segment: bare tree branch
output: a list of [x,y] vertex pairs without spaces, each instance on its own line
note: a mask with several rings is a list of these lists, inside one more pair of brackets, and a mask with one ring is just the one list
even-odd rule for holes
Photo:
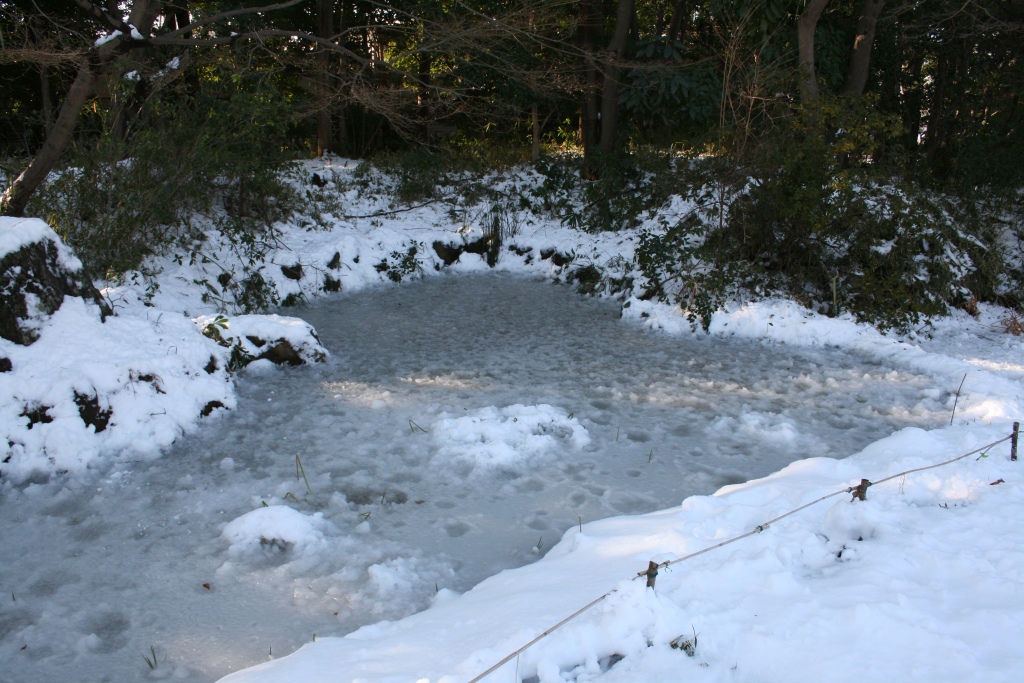
[[[182,36],[195,29],[236,16],[268,12],[280,9],[284,9],[298,4],[304,0],[287,0],[287,1],[261,7],[247,8],[242,8],[223,12],[200,19],[161,36],[161,38],[174,38]],[[167,43],[170,44],[181,44],[179,43]]]
[[370,65],[372,61],[326,38],[322,38],[303,31],[279,29],[262,29],[254,31],[228,36],[207,38],[190,38],[168,37],[172,34],[161,35],[151,38],[149,42],[153,45],[174,45],[196,47],[224,45],[247,41],[273,37],[292,38],[298,38],[344,55],[363,65]]
[[111,27],[122,32],[123,35],[131,35],[132,27],[122,18],[114,17],[105,10],[86,0],[73,0],[76,4],[95,18],[106,23]]

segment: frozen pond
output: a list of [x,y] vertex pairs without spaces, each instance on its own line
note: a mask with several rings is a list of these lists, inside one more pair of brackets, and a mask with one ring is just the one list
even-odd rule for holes
[[[532,562],[571,526],[614,515],[640,513],[677,505],[686,497],[773,472],[792,460],[815,456],[843,457],[903,426],[938,427],[949,418],[946,396],[932,378],[850,353],[707,337],[678,338],[647,331],[620,319],[616,303],[584,297],[549,283],[491,275],[442,278],[334,299],[291,313],[309,319],[334,357],[327,366],[250,373],[239,385],[239,407],[154,462],[122,462],[86,481],[62,479],[3,489],[0,506],[3,534],[0,681],[127,681],[176,676],[208,682],[237,669],[291,652],[315,635],[341,635],[367,623],[404,616],[503,569]],[[302,512],[300,528],[275,538],[266,530],[263,544],[222,537],[224,525],[265,505]],[[151,648],[159,665],[150,672]]]

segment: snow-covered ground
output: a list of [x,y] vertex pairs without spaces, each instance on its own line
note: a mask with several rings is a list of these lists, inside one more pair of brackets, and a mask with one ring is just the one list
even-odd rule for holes
[[[7,396],[38,395],[55,404],[86,376],[95,388],[120,372],[133,381],[109,387],[113,416],[130,415],[98,435],[55,408],[49,423],[6,427],[38,439],[9,452],[0,491],[4,549],[0,576],[0,681],[120,681],[171,677],[239,681],[468,681],[600,595],[608,598],[508,662],[485,681],[604,681],[1019,680],[1024,658],[1014,638],[1024,624],[1022,478],[1006,443],[948,466],[869,488],[867,502],[839,495],[737,543],[662,570],[654,591],[631,579],[651,561],[667,561],[742,533],[827,493],[955,456],[1004,437],[1024,412],[1024,342],[997,329],[998,308],[938,321],[931,335],[901,340],[843,318],[825,319],[786,301],[738,303],[715,315],[709,335],[694,333],[679,311],[648,302],[585,298],[544,281],[567,276],[549,252],[575,255],[577,263],[615,264],[632,256],[632,234],[591,236],[522,216],[494,271],[473,253],[444,268],[431,243],[463,243],[479,236],[485,212],[464,211],[462,224],[435,204],[412,211],[368,218],[317,217],[330,231],[285,225],[263,274],[281,294],[312,301],[329,274],[342,292],[285,312],[311,323],[331,356],[327,363],[283,369],[258,360],[233,385],[225,373],[190,370],[228,352],[196,331],[214,321],[210,294],[233,254],[212,245],[206,259],[158,261],[160,289],[148,301],[142,284],[107,289],[119,316],[102,325],[73,304],[44,325],[39,343],[23,349],[3,348],[14,369],[0,375]],[[187,389],[189,372],[227,408],[201,418]],[[382,260],[393,265],[418,244],[409,284],[391,287]],[[346,213],[367,217],[388,207],[348,190]],[[345,165],[316,163],[309,171],[346,173]],[[172,422],[153,414],[168,408],[183,407]],[[229,315],[237,330],[262,322]],[[152,391],[161,373],[177,378]]]

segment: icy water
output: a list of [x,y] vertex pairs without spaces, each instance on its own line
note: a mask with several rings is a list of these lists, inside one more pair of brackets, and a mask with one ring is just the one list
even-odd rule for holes
[[[792,460],[814,456],[843,457],[904,426],[936,427],[948,418],[947,396],[932,379],[844,351],[809,350],[720,338],[673,338],[620,320],[616,303],[584,297],[549,283],[490,275],[444,278],[334,299],[289,312],[312,322],[334,358],[324,367],[274,369],[242,378],[238,407],[154,462],[122,461],[89,481],[60,479],[4,490],[0,500],[3,551],[0,560],[0,681],[127,681],[174,677],[209,682],[240,668],[290,653],[316,635],[341,635],[363,624],[404,616],[503,569],[534,562],[572,526],[613,515],[643,513],[679,504],[684,498],[775,471]],[[220,532],[228,521],[265,506],[288,505],[311,518],[320,535],[305,545],[267,539],[256,551],[231,548]]]

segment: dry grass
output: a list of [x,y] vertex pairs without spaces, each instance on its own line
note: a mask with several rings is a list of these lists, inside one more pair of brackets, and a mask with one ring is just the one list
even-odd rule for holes
[[980,317],[980,314],[978,306],[979,301],[978,301],[977,297],[971,297],[964,306],[964,308],[968,314],[977,319]]
[[999,323],[1002,327],[1002,332],[1018,336],[1024,335],[1024,320],[1015,313],[1011,313],[1005,317],[1000,319]]

